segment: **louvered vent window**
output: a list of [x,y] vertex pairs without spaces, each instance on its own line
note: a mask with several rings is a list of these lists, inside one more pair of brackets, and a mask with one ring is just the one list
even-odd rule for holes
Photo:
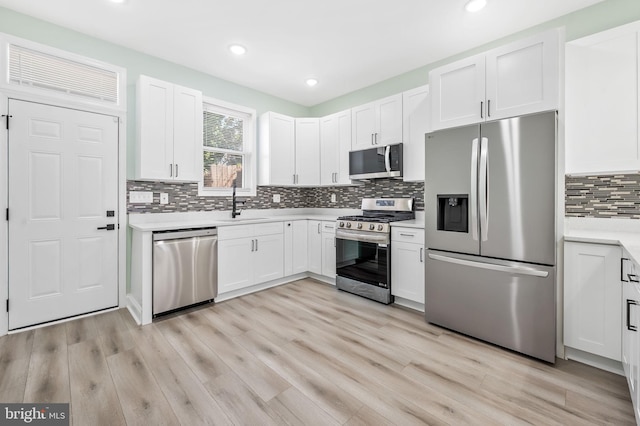
[[88,98],[114,104],[118,104],[118,73],[114,71],[97,67],[15,45],[9,45],[9,81],[14,84],[33,87],[65,93],[72,96]]

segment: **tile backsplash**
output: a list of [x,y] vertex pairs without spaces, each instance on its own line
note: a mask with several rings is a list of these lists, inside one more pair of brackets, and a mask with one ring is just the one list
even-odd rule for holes
[[627,174],[584,176],[565,176],[565,217],[619,218],[640,219],[640,173],[631,173]]
[[[246,200],[245,209],[311,208],[352,208],[359,209],[361,199],[367,197],[415,197],[416,211],[424,210],[424,182],[407,182],[391,179],[380,179],[370,181],[356,186],[334,187],[301,188],[289,187],[267,187],[258,186],[256,197],[239,197]],[[223,210],[232,210],[231,197],[206,197],[198,196],[198,183],[173,183],[138,181],[129,180],[127,184],[127,194],[131,191],[148,191],[153,192],[154,201],[150,204],[128,203],[127,207],[128,213],[158,213]],[[159,204],[160,192],[169,193],[169,203],[164,205]],[[280,203],[273,203],[273,194],[280,194]],[[331,196],[335,195],[336,202],[331,201]]]

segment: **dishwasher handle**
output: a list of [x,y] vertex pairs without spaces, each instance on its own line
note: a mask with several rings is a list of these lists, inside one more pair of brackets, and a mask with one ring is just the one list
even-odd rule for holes
[[217,236],[217,228],[214,227],[212,228],[186,229],[178,230],[155,232],[153,234],[153,241],[169,240],[190,238],[197,237]]

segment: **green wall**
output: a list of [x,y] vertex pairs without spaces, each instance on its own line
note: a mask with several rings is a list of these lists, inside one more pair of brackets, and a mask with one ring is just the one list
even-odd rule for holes
[[139,75],[143,74],[185,86],[200,89],[204,95],[253,108],[260,114],[267,111],[274,111],[293,116],[309,116],[308,108],[198,71],[95,38],[0,7],[0,32],[5,33],[120,66],[127,69],[127,176],[133,179],[134,171],[136,128],[135,123],[135,84]]
[[634,21],[640,20],[640,0],[606,0],[600,3],[531,28],[522,31],[427,65],[376,84],[350,93],[310,108],[311,116],[322,116],[349,108],[426,84],[428,83],[428,73],[432,69],[446,64],[487,50],[548,29],[559,27],[565,27],[566,40],[569,41]]

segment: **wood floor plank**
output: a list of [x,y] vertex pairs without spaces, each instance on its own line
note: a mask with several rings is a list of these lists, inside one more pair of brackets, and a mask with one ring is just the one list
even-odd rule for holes
[[289,425],[311,426],[315,425],[320,426],[331,426],[340,424],[319,407],[311,400],[294,387],[291,387],[277,396],[269,402],[269,406]]
[[127,424],[140,425],[176,425],[178,421],[168,402],[140,354],[137,348],[111,355],[106,359],[111,373]]
[[19,403],[23,402],[29,369],[30,360],[34,339],[35,331],[31,330],[15,334],[7,335],[0,337],[0,401],[7,403]]
[[572,391],[567,391],[566,404],[567,408],[582,414],[586,414],[597,422],[602,422],[606,424],[621,425],[636,425],[634,412],[628,403],[624,403],[611,399],[594,399]]
[[188,366],[155,326],[149,326],[143,331],[136,333],[138,348],[147,365],[154,376],[163,393],[180,422],[184,424],[197,425],[203,424],[212,425],[232,425],[231,421],[208,392],[196,375]]
[[105,357],[98,339],[84,340],[69,346],[70,383],[71,395],[71,415],[75,425],[122,425],[126,424],[120,403]]
[[257,395],[237,376],[233,372],[229,372],[205,384],[208,390],[219,404],[224,408],[226,413],[236,425],[276,425],[285,423],[279,417],[277,413],[273,410]]
[[99,334],[96,323],[95,316],[89,316],[65,323],[67,335],[68,344],[71,345],[85,341],[95,339],[99,337]]
[[106,357],[126,351],[135,347],[135,342],[131,334],[131,330],[128,323],[124,320],[122,314],[118,311],[113,311],[95,316],[96,326],[100,335],[100,341]]
[[354,415],[345,425],[348,426],[369,426],[373,425],[380,426],[394,426],[394,423],[393,423],[373,410],[368,407],[364,407]]
[[24,398],[24,402],[33,403],[69,403],[71,398],[70,392],[68,352],[65,323],[37,329],[35,333]]

